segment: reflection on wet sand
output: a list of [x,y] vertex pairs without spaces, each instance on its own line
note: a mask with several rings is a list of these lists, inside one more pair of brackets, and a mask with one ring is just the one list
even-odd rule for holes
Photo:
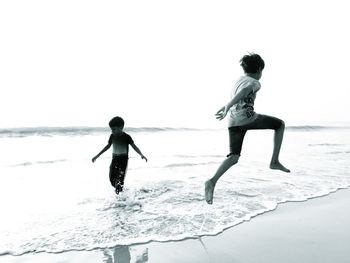
[[131,262],[140,263],[148,262],[148,250],[147,248],[141,251],[134,250],[133,248],[130,252],[130,250],[129,246],[117,246],[112,249],[105,249],[103,253],[104,255],[103,262],[106,263],[130,263],[132,258],[134,260]]

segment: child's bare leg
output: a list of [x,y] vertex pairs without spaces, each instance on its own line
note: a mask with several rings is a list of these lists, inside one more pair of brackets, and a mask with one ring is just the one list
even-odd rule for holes
[[281,146],[283,139],[285,125],[283,121],[282,124],[279,128],[275,130],[274,139],[274,145],[273,154],[271,159],[270,168],[280,170],[286,172],[290,172],[290,170],[283,166],[279,161],[279,155]]
[[208,204],[212,204],[213,200],[213,194],[216,183],[223,174],[231,167],[238,162],[239,156],[240,155],[230,155],[229,157],[222,162],[215,174],[212,178],[205,182],[205,195],[206,201]]

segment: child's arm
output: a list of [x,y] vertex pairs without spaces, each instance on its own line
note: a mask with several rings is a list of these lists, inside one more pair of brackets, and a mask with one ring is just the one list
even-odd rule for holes
[[148,161],[146,157],[145,157],[137,146],[133,143],[130,144],[135,151],[140,155],[142,159],[145,159],[146,163]]
[[108,143],[101,151],[101,152],[94,157],[92,158],[92,162],[95,162],[97,158],[110,148],[110,147],[112,144],[113,143]]
[[222,107],[216,114],[216,118],[220,120],[224,119],[226,115],[230,108],[244,98],[253,91],[253,87],[251,86],[249,86],[243,89],[233,97],[233,98],[227,105]]

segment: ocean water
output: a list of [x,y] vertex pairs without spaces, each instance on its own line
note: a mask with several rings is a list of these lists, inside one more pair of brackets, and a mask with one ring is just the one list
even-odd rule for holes
[[240,161],[223,176],[216,186],[213,205],[207,205],[204,198],[204,182],[212,176],[228,152],[228,135],[227,130],[151,128],[125,129],[133,138],[136,144],[150,160],[146,163],[131,149],[124,194],[116,196],[109,182],[108,171],[112,152],[106,152],[93,164],[91,160],[107,143],[109,132],[106,128],[43,128],[0,130],[0,255],[20,255],[32,252],[52,252],[56,253],[73,250],[87,250],[154,241],[177,240],[215,234],[267,211],[275,209],[278,204],[289,201],[300,201],[330,193],[350,186],[350,127],[297,126],[286,129],[280,157],[281,162],[293,172],[288,174],[268,168],[272,150],[273,131],[249,131],[246,136]]

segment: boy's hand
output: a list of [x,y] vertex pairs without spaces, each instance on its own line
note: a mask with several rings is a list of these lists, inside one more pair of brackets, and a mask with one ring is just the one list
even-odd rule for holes
[[221,120],[224,119],[228,111],[228,108],[226,106],[222,106],[224,107],[220,108],[220,110],[215,114],[216,118],[217,119]]
[[147,162],[148,161],[146,157],[143,155],[140,157],[145,160]]

